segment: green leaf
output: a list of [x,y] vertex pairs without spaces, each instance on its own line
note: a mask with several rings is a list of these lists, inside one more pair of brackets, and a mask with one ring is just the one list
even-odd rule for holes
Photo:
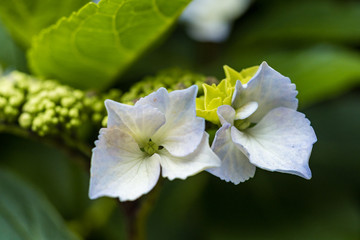
[[34,41],[28,56],[31,68],[34,73],[42,77],[53,78],[78,88],[105,88],[137,58],[171,26],[190,0],[154,0],[150,1],[138,0],[103,0],[99,4],[89,3],[80,10],[69,17],[61,19],[58,23],[42,32]]
[[0,66],[4,68],[17,69],[21,71],[26,71],[26,64],[25,55],[13,41],[8,33],[5,29],[1,22],[0,23],[0,41],[1,45],[0,54]]
[[59,1],[49,0],[7,0],[1,1],[0,8],[0,17],[18,43],[25,48],[29,47],[32,37],[40,32],[44,28],[49,26],[54,23],[60,18],[64,16],[68,16],[71,12],[77,10],[90,0],[63,0]]
[[1,194],[0,203],[0,240],[21,240],[25,239],[32,240],[58,240],[56,239],[62,240],[69,239],[73,240],[78,239],[69,231],[59,215],[46,199],[38,192],[33,189],[25,182],[9,172],[0,169],[0,190]]
[[285,75],[291,78],[291,79],[296,85],[297,89],[299,92],[298,97],[300,102],[300,106],[302,107],[337,96],[360,84],[360,53],[345,48],[328,45],[319,45],[302,51],[295,51],[281,54],[273,58],[274,67],[279,66],[278,70]]
[[271,41],[278,44],[290,41],[304,42],[315,41],[328,41],[350,43],[358,43],[360,39],[360,29],[356,23],[360,20],[360,3],[355,1],[343,1],[323,0],[321,1],[282,1],[277,4],[267,1],[262,2],[267,7],[257,14],[255,14],[249,22],[244,22],[244,28],[246,28],[246,34],[242,30],[238,31],[239,36],[245,43]]

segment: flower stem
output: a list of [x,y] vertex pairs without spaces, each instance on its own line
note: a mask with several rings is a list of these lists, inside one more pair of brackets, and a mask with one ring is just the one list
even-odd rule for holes
[[150,193],[143,197],[135,201],[131,202],[130,201],[121,203],[126,218],[127,224],[127,231],[129,240],[146,240],[146,232],[147,220],[155,203],[158,198],[162,184],[162,180],[160,177],[159,181],[155,187]]

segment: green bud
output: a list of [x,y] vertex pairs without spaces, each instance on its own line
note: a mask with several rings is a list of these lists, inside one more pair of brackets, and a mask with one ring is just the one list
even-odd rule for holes
[[73,106],[73,108],[76,108],[80,110],[81,109],[84,107],[82,103],[80,102],[76,102]]
[[56,104],[55,106],[55,103],[47,99],[44,100],[44,105],[45,109],[51,109],[55,108]]
[[4,112],[4,113],[10,116],[16,116],[18,113],[18,109],[16,109],[9,105],[7,105],[6,107],[5,105]]
[[52,124],[56,125],[57,124],[59,123],[59,119],[55,117],[53,118],[52,119]]
[[19,94],[14,96],[13,96],[9,98],[9,102],[12,106],[17,107],[21,105],[23,101],[24,98],[23,95]]
[[61,99],[61,105],[64,107],[70,107],[75,103],[76,99],[72,97],[65,97]]
[[7,102],[6,98],[0,96],[0,108],[5,108],[6,104],[7,106]]
[[81,124],[79,120],[80,119],[71,119],[70,122],[71,127],[76,127],[80,125]]
[[76,99],[82,99],[84,97],[84,93],[83,92],[79,90],[75,90],[73,93]]
[[108,116],[105,116],[102,121],[102,126],[105,127],[107,126]]
[[40,128],[43,123],[42,119],[40,116],[33,119],[31,130],[32,129],[33,131],[37,131],[39,128],[40,130]]
[[19,125],[24,128],[29,128],[31,126],[32,122],[32,116],[28,113],[22,113],[20,116],[18,122],[19,120]]
[[96,122],[100,122],[103,118],[103,115],[98,113],[94,113],[92,116],[92,121],[98,123]]
[[60,115],[64,117],[68,116],[68,114],[69,112],[67,108],[61,108],[60,113]]
[[71,108],[69,112],[69,116],[73,118],[78,118],[79,116],[79,110],[76,108]]
[[97,102],[93,105],[93,110],[97,112],[101,112],[104,108],[104,103],[99,101]]
[[49,126],[47,125],[42,125],[41,130],[41,132],[45,133],[44,134],[44,135],[49,132]]

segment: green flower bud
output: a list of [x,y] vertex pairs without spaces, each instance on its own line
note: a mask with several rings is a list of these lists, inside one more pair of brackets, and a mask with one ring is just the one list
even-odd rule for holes
[[19,118],[19,120],[18,120],[21,127],[26,128],[26,129],[30,127],[32,123],[32,116],[28,113],[22,113]]
[[103,115],[98,113],[96,113],[92,115],[92,121],[94,122],[98,122],[102,121],[103,117]]
[[61,105],[64,107],[70,107],[75,103],[76,99],[72,97],[65,97],[61,99]]
[[10,97],[9,100],[9,102],[12,106],[17,107],[19,106],[23,103],[24,97],[22,94],[18,93],[19,94],[15,94],[15,95]]
[[68,110],[67,108],[61,108],[60,113],[61,116],[64,117],[68,116],[69,111]]
[[72,118],[78,118],[79,116],[79,110],[76,108],[71,108],[69,112],[69,116]]
[[104,103],[99,101],[99,102],[94,103],[93,108],[93,110],[97,112],[102,112],[100,111],[104,110]]
[[6,104],[7,106],[7,102],[6,98],[0,96],[0,109],[3,108],[5,108]]
[[75,90],[73,93],[75,98],[78,99],[82,99],[84,97],[84,93],[83,92],[79,90]]
[[80,125],[81,124],[79,120],[80,119],[71,119],[70,122],[71,127],[76,127]]
[[108,116],[105,116],[102,121],[102,126],[105,127],[107,126]]

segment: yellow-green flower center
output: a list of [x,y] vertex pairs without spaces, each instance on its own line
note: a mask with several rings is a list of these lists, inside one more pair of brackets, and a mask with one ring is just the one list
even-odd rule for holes
[[163,147],[158,145],[150,139],[149,140],[145,145],[144,147],[140,148],[142,151],[146,153],[150,156],[154,154],[155,153],[159,153],[157,152],[163,148]]
[[247,119],[238,119],[240,120],[236,120],[234,121],[234,125],[238,130],[242,131],[248,128],[249,126],[250,128],[251,122]]

